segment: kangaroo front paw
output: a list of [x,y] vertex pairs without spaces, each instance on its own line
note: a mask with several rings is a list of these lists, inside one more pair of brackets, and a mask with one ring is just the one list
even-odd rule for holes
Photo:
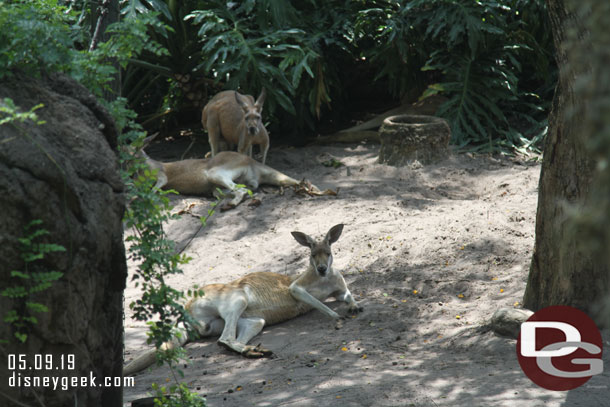
[[245,347],[241,354],[246,357],[251,358],[257,358],[268,357],[272,355],[273,353],[272,351],[261,347],[260,344],[256,346],[253,346],[249,345]]

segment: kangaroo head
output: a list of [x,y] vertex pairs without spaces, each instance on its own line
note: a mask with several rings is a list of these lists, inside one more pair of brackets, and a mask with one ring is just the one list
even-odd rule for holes
[[149,158],[144,151],[144,147],[145,148],[157,137],[159,132],[147,137],[141,141],[139,140],[130,144],[122,145],[120,150],[125,153],[136,157]]
[[310,248],[310,264],[313,268],[320,276],[324,277],[331,268],[333,257],[331,251],[331,244],[338,240],[342,232],[344,226],[343,224],[339,224],[332,227],[327,233],[323,240],[319,242],[317,242],[307,235],[301,232],[291,232],[294,238],[302,245]]
[[248,98],[244,97],[237,92],[235,92],[235,98],[237,103],[242,109],[244,113],[244,119],[247,131],[252,136],[258,134],[260,127],[262,127],[261,115],[264,102],[266,95],[266,90],[263,88],[258,98],[253,105]]

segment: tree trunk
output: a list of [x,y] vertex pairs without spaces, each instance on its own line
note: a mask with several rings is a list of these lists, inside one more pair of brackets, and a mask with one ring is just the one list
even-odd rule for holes
[[523,303],[526,308],[537,310],[547,306],[560,304],[573,306],[589,312],[607,291],[608,283],[608,263],[598,258],[581,244],[578,231],[574,230],[573,216],[586,207],[595,173],[595,160],[586,145],[588,138],[582,122],[587,119],[584,107],[590,100],[583,100],[582,93],[575,92],[575,86],[582,73],[591,69],[582,61],[573,61],[570,49],[576,46],[586,47],[581,23],[567,8],[563,0],[547,0],[560,72],[549,119],[549,129],[544,148],[544,157],[539,185],[539,194],[536,223],[536,234],[535,247]]

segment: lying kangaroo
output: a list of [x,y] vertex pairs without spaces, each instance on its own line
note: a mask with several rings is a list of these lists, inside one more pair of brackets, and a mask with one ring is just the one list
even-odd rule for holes
[[[338,240],[343,230],[343,223],[330,228],[322,242],[317,242],[303,232],[291,232],[297,242],[311,249],[308,269],[303,273],[294,277],[268,272],[255,272],[227,284],[212,284],[203,287],[204,296],[190,301],[185,308],[198,324],[194,327],[201,337],[220,335],[219,344],[247,357],[261,357],[271,355],[272,351],[256,346],[248,345],[249,341],[261,331],[264,326],[282,322],[305,313],[314,308],[334,319],[342,318],[338,314],[321,302],[329,297],[348,303],[350,312],[354,313],[362,310],[351,294],[341,274],[332,268],[331,244]],[[123,375],[132,374],[149,366],[155,361],[155,350],[150,350],[135,359],[124,368]],[[189,339],[184,328],[180,328],[181,334],[171,342],[162,345],[163,350],[185,345]]]
[[237,151],[252,157],[252,144],[259,144],[263,155],[262,161],[265,165],[269,142],[269,136],[261,120],[261,114],[266,94],[264,87],[255,103],[253,96],[243,95],[235,91],[223,91],[214,96],[205,106],[202,113],[202,125],[207,130],[213,158],[219,150],[220,135],[231,145],[237,145]]
[[[157,170],[157,181],[155,186],[158,188],[173,189],[182,194],[205,195],[212,195],[217,187],[224,188],[230,191],[235,196],[228,204],[233,207],[239,205],[248,192],[245,188],[238,188],[236,184],[243,184],[253,189],[257,189],[259,185],[264,184],[279,186],[287,186],[300,185],[300,182],[268,166],[264,165],[245,155],[235,152],[224,151],[209,159],[190,159],[173,162],[159,162],[148,157],[142,150],[140,154],[145,158],[147,163],[151,168]],[[312,186],[311,188],[314,193],[319,193],[318,187]]]

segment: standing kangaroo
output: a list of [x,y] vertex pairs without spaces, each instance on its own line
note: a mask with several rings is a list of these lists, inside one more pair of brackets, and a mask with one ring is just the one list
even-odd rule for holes
[[[246,357],[257,357],[270,356],[272,352],[259,346],[248,345],[249,341],[261,331],[264,326],[282,322],[315,309],[334,319],[342,318],[322,302],[329,297],[333,297],[348,304],[350,313],[363,311],[351,294],[342,275],[332,268],[331,244],[337,241],[343,230],[343,224],[338,224],[330,229],[322,241],[317,242],[303,232],[292,232],[293,237],[301,244],[310,248],[309,266],[304,273],[293,277],[270,272],[255,272],[227,284],[212,284],[203,287],[204,296],[190,301],[185,307],[187,311],[198,324],[194,327],[201,337],[220,335],[219,344]],[[130,375],[147,367],[155,361],[155,350],[150,350],[137,357],[124,368],[123,375]],[[180,334],[173,341],[162,344],[162,349],[169,349],[186,344],[189,339],[185,328],[179,328]]]
[[266,93],[264,87],[255,103],[253,96],[243,95],[235,91],[223,91],[214,96],[205,106],[202,113],[202,126],[207,129],[212,158],[219,152],[220,135],[231,145],[237,145],[237,151],[252,157],[252,144],[259,144],[263,155],[261,163],[265,164],[269,143],[269,137],[261,119],[261,115]]

